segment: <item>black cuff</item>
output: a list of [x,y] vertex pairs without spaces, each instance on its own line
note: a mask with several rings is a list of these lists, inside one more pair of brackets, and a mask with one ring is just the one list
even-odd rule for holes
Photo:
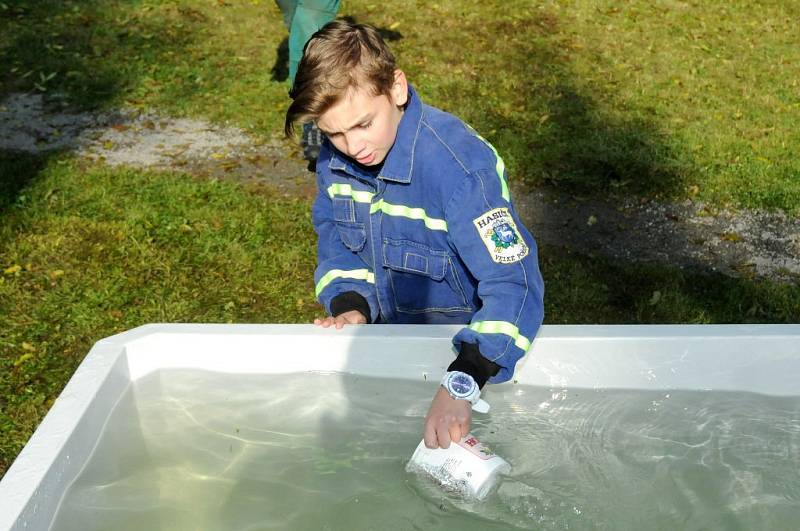
[[458,357],[448,366],[448,371],[459,371],[464,372],[473,377],[480,388],[483,388],[488,379],[498,373],[501,367],[497,364],[487,359],[481,355],[477,344],[462,342]]
[[334,297],[331,302],[331,312],[333,317],[352,310],[357,310],[365,317],[368,323],[372,322],[370,308],[366,299],[361,295],[354,291],[348,291]]

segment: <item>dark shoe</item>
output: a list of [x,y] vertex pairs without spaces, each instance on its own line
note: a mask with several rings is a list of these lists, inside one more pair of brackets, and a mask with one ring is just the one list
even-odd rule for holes
[[307,123],[303,124],[301,143],[303,150],[303,158],[309,162],[316,161],[318,156],[323,138],[323,134],[312,121]]

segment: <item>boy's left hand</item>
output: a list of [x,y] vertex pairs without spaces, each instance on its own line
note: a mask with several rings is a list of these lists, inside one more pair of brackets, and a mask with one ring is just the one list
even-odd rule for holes
[[314,324],[327,328],[334,325],[336,329],[341,329],[347,324],[366,324],[367,322],[365,316],[356,310],[350,310],[352,311],[345,312],[335,317],[328,316],[322,319],[318,318],[314,320]]
[[469,433],[472,409],[470,403],[466,400],[457,400],[451,397],[447,390],[440,386],[434,397],[425,421],[424,437],[425,445],[429,448],[448,448],[452,441],[458,441]]

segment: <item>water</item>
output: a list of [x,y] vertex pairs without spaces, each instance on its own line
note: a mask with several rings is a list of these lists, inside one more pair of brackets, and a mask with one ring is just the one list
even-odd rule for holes
[[430,383],[321,374],[283,375],[229,375],[190,370],[156,372],[132,385],[116,407],[87,466],[66,493],[51,530],[341,530],[644,529],[795,529],[800,518],[800,397],[778,398],[745,393],[558,390],[516,385],[490,388],[491,413],[474,419],[472,433],[511,463],[513,471],[484,502],[465,501],[445,492],[423,478],[406,473],[404,467],[421,437],[423,419],[437,385]]

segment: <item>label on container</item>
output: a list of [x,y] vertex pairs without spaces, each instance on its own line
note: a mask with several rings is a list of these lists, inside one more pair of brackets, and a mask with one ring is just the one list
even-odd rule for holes
[[456,443],[461,446],[473,454],[482,459],[487,460],[496,455],[493,451],[481,443],[474,437],[469,436]]
[[434,480],[447,490],[476,497],[480,499],[486,496],[496,482],[498,474],[510,472],[510,465],[503,459],[481,444],[476,438],[469,435],[460,441],[453,443],[447,448],[430,449],[425,446],[424,440],[420,442],[407,466],[407,470],[413,472],[420,471]]

